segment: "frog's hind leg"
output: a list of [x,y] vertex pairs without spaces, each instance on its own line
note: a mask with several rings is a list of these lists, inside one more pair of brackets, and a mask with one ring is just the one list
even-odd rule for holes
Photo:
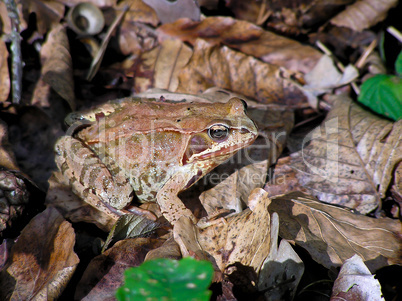
[[120,216],[129,212],[122,209],[130,203],[134,192],[131,186],[124,176],[112,176],[108,169],[94,153],[80,141],[70,136],[63,136],[57,142],[55,147],[56,151],[56,163],[63,176],[68,180],[73,192],[87,203],[101,211],[116,219]]

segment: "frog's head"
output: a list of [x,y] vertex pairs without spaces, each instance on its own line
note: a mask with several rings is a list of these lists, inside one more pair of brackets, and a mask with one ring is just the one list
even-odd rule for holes
[[210,121],[201,131],[192,134],[190,138],[182,161],[183,165],[201,161],[208,161],[213,164],[206,164],[216,166],[224,161],[241,149],[253,143],[258,134],[256,125],[246,114],[246,103],[242,100],[236,97],[231,99],[226,103],[215,103],[209,117]]

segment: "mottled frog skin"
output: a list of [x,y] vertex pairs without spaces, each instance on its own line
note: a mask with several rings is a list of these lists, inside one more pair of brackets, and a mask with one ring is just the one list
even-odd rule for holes
[[239,150],[253,143],[257,136],[257,129],[254,123],[245,113],[245,102],[237,98],[232,98],[226,103],[174,103],[152,99],[130,97],[110,102],[89,111],[70,114],[65,121],[70,125],[69,131],[72,135],[63,136],[56,143],[56,162],[59,169],[70,184],[74,193],[84,201],[113,217],[128,213],[127,209],[132,201],[134,192],[141,202],[157,202],[167,220],[173,224],[183,215],[188,216],[193,222],[197,222],[191,211],[184,206],[176,194],[188,188],[218,165],[225,161]]

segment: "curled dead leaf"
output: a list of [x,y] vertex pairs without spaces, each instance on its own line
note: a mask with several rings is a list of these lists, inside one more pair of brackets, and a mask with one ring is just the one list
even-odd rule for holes
[[291,155],[291,165],[297,172],[297,177],[300,184],[323,202],[340,205],[356,210],[364,214],[368,213],[380,206],[391,181],[396,164],[402,160],[402,120],[394,123],[370,113],[355,103],[350,99],[343,96],[336,96],[333,109],[329,113],[323,123],[308,135],[303,141],[302,150]]
[[364,0],[362,1],[358,1],[347,7],[347,8],[329,21],[336,26],[341,26],[345,27],[350,28],[359,32],[372,26],[385,19],[388,10],[397,5],[398,1],[396,0],[385,0],[381,1],[373,0]]
[[307,72],[312,69],[321,56],[317,50],[309,46],[303,45],[295,41],[264,30],[252,23],[235,19],[228,17],[208,17],[199,22],[195,22],[188,19],[180,19],[173,23],[161,25],[157,30],[161,34],[159,39],[164,39],[164,36],[175,37],[190,43],[195,46],[197,38],[201,38],[212,44],[217,45],[222,44],[239,51],[247,55],[251,55],[265,62],[286,68],[295,71]]
[[279,235],[283,238],[304,248],[308,251],[314,260],[328,268],[341,266],[349,258],[356,254],[362,258],[372,272],[384,266],[391,264],[402,264],[402,225],[400,221],[387,218],[378,219],[352,213],[348,210],[319,202],[312,197],[299,192],[294,192],[273,198],[268,210],[278,213],[280,221]]
[[280,70],[277,66],[262,62],[253,57],[233,50],[225,46],[221,47],[212,45],[199,38],[195,43],[194,52],[189,62],[182,70],[179,76],[180,83],[177,92],[183,92],[196,94],[214,86],[240,93],[248,97],[256,99],[264,103],[283,103],[291,104],[298,103],[305,98],[302,92],[291,83],[281,76]]
[[13,246],[8,260],[6,265],[0,273],[0,280],[1,286],[0,295],[3,300],[9,299],[22,300],[27,300],[36,298],[49,300],[56,299],[63,290],[71,277],[79,260],[73,249],[75,241],[75,235],[70,223],[66,221],[55,208],[49,208],[32,219],[22,232],[17,241]]
[[262,189],[256,189],[250,194],[248,202],[251,209],[247,209],[237,214],[212,221],[210,225],[202,229],[189,222],[188,218],[183,217],[174,225],[174,237],[176,241],[180,246],[183,256],[187,256],[191,254],[196,254],[200,257],[204,256],[209,259],[222,271],[232,264],[238,262],[242,265],[252,267],[258,274],[262,264],[270,251],[270,233],[279,225],[271,223],[271,219],[267,207],[270,202],[269,198],[262,196],[266,194]]
[[114,299],[116,289],[123,284],[124,270],[130,267],[138,266],[143,262],[147,252],[160,246],[163,241],[149,238],[136,238],[134,239],[128,239],[118,242],[111,248],[93,259],[88,266],[77,286],[75,297],[76,300],[99,300]]
[[50,31],[47,39],[41,50],[42,74],[42,80],[46,83],[64,99],[68,102],[72,110],[75,110],[74,84],[72,70],[72,61],[69,48],[69,44],[66,31],[63,25],[59,24]]

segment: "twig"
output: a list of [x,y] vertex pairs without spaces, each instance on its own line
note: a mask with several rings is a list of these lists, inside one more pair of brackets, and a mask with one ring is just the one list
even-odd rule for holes
[[23,65],[21,51],[21,37],[19,32],[20,26],[20,22],[17,8],[16,4],[14,0],[5,0],[7,11],[10,18],[11,24],[11,34],[9,35],[11,42],[10,50],[11,52],[11,74],[12,96],[12,103],[19,104],[21,98],[22,88],[22,79]]
[[387,32],[394,36],[398,41],[402,43],[402,33],[397,30],[397,29],[392,26],[391,26],[387,28]]
[[120,13],[120,14],[116,16],[113,22],[110,26],[96,55],[93,59],[87,75],[87,81],[91,81],[97,72],[99,68],[101,63],[108,44],[112,35],[113,32],[123,19],[125,13],[129,10],[130,6],[126,5]]
[[377,39],[374,39],[360,57],[355,64],[356,68],[360,69],[361,68],[363,67],[367,59],[367,58],[373,51],[377,45]]

